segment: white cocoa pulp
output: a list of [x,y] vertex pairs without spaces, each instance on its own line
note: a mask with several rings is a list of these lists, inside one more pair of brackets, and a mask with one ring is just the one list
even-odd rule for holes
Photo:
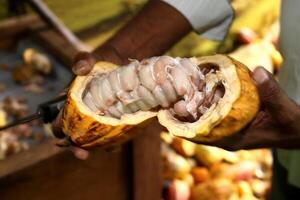
[[95,77],[91,80],[82,97],[83,101],[90,110],[100,115],[118,118],[125,114],[131,114],[140,110],[145,111],[158,108],[169,109],[172,114],[180,120],[185,121],[195,121],[213,104],[218,102],[223,96],[225,91],[222,82],[222,76],[218,70],[218,66],[208,63],[202,66],[197,66],[197,63],[191,59],[185,58],[174,58],[167,56],[162,56],[145,59],[140,62],[133,60],[126,66],[121,67],[107,74],[101,74]]

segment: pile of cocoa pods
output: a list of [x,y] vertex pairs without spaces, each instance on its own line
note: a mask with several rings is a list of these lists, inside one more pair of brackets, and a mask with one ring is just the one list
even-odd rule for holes
[[256,200],[262,200],[266,199],[270,188],[270,182],[272,171],[272,158],[270,150],[265,149],[246,151],[229,152],[219,148],[195,144],[183,139],[173,137],[164,132],[161,135],[162,141],[161,145],[162,149],[163,175],[164,185],[163,196],[165,200],[233,200],[247,199]]

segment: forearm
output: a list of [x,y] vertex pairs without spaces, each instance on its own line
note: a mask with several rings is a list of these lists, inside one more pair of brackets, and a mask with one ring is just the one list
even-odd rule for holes
[[141,11],[110,39],[94,51],[94,54],[99,55],[107,60],[120,64],[126,63],[129,58],[137,59],[139,60],[144,58],[162,54],[171,47],[185,35],[192,30],[192,27],[183,15],[171,6],[159,0],[153,0],[148,2],[146,6]]

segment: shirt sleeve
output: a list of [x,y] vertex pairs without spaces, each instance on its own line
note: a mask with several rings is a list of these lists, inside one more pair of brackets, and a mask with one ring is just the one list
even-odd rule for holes
[[234,12],[229,1],[230,0],[162,0],[172,6],[185,16],[192,26],[198,33],[209,39],[216,40],[222,40],[227,34],[231,24],[234,17]]

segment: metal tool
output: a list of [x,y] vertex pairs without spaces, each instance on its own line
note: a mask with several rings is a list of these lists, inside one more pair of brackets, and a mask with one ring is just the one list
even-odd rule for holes
[[2,127],[0,127],[0,131],[1,131],[8,128],[19,125],[20,124],[26,123],[36,119],[41,119],[44,123],[48,123],[54,120],[57,116],[64,104],[67,95],[63,95],[49,101],[42,103],[38,105],[36,113],[33,114],[17,120],[10,123]]

